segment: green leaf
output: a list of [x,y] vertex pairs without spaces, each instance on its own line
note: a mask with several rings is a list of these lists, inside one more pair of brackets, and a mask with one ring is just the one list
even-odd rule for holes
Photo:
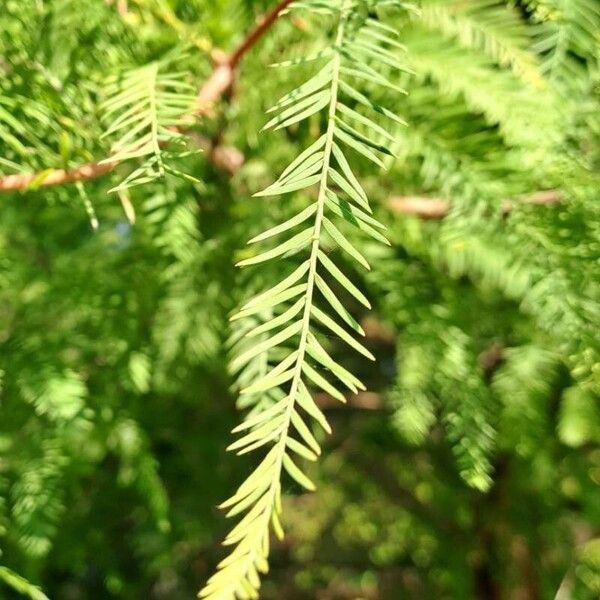
[[385,226],[369,215],[363,212],[358,208],[339,198],[332,192],[327,192],[326,205],[337,215],[342,217],[347,221],[377,240],[389,246],[390,242],[378,231],[374,228],[385,229]]
[[399,59],[389,52],[382,48],[366,42],[362,42],[356,39],[352,44],[352,50],[356,52],[357,51],[371,59],[379,62],[393,69],[403,71],[408,70],[402,64]]
[[307,353],[313,358],[326,368],[330,370],[337,378],[353,392],[357,394],[359,390],[366,390],[365,385],[351,373],[333,360],[318,341],[314,335],[310,334],[308,338]]
[[347,75],[365,81],[368,83],[373,83],[392,90],[398,93],[407,93],[404,89],[391,83],[385,78],[373,75],[361,70],[345,67],[341,70]]
[[311,313],[323,324],[349,345],[363,355],[371,360],[375,360],[375,357],[363,346],[327,315],[313,305]]
[[332,181],[352,200],[370,212],[371,210],[367,201],[363,199],[361,195],[355,190],[348,180],[347,180],[338,172],[334,168],[329,168],[329,175]]
[[316,487],[312,481],[298,468],[286,452],[283,458],[283,465],[288,474],[299,484],[306,489],[310,491],[315,491]]
[[309,261],[303,261],[290,275],[286,277],[280,282],[268,290],[257,295],[243,305],[240,311],[241,313],[251,308],[258,308],[260,311],[264,307],[266,302],[281,293],[285,291],[295,284],[308,272],[309,266]]
[[336,128],[335,136],[342,142],[353,149],[360,154],[383,169],[385,169],[384,163],[366,146],[342,130]]
[[316,461],[319,456],[303,444],[291,437],[286,438],[286,446],[296,453],[300,456],[306,459],[312,461]]
[[322,90],[305,98],[282,112],[277,116],[270,120],[262,129],[265,130],[272,128],[281,129],[309,117],[325,107],[329,103],[330,97],[330,90]]
[[284,180],[302,164],[312,156],[322,150],[325,145],[326,140],[326,136],[324,134],[319,138],[298,156],[282,173],[279,180]]
[[293,336],[300,332],[303,323],[299,321],[290,325],[280,332],[272,337],[254,346],[250,349],[234,359],[231,364],[231,369],[235,372],[255,356],[286,341]]
[[[311,395],[304,384],[300,382],[298,389],[296,400],[301,407],[319,424],[326,433],[331,434],[332,432],[331,428],[320,408],[315,403]],[[318,444],[316,444],[316,449],[313,444],[312,447],[318,455],[320,451]]]
[[324,391],[344,404],[346,401],[344,395],[331,384],[306,362],[302,363],[302,370],[312,382]]
[[218,506],[220,509],[227,509],[234,505],[263,484],[265,481],[269,481],[268,476],[269,471],[274,464],[277,452],[277,448],[273,447],[259,464],[240,486],[234,495]]
[[311,227],[299,233],[294,236],[273,249],[241,261],[236,264],[236,266],[244,266],[256,264],[281,256],[291,251],[295,251],[306,246],[312,237],[313,228]]
[[369,302],[362,292],[345,276],[326,254],[319,250],[318,255],[319,260],[321,263],[338,282],[345,289],[361,303],[367,308],[372,308]]
[[252,244],[257,243],[278,235],[302,223],[316,213],[316,205],[311,205],[298,214],[284,222],[267,230],[251,239],[247,244]]
[[[251,417],[246,419],[239,425],[232,430],[232,433],[238,433],[259,425],[282,412],[287,405],[284,398],[269,408]],[[293,353],[289,356],[293,357],[292,362],[296,357],[298,353]],[[241,393],[245,393],[243,390]]]
[[307,426],[304,422],[300,415],[294,410],[292,413],[291,421],[294,427],[298,433],[309,447],[312,448],[315,453],[320,454],[321,450],[319,445]]
[[292,369],[282,372],[275,372],[276,368],[271,373],[256,382],[251,386],[240,391],[240,393],[257,393],[265,391],[277,386],[279,386],[291,380],[294,375],[294,370]]
[[317,287],[321,292],[325,298],[340,317],[354,330],[364,336],[364,332],[358,323],[344,307],[337,297],[320,275],[316,275],[316,283]]
[[281,414],[273,417],[228,446],[226,451],[238,451],[249,447],[256,448],[265,444],[276,437],[281,431],[281,427],[284,423],[285,419],[285,415]]
[[346,180],[351,187],[355,195],[360,198],[359,204],[365,205],[370,213],[368,199],[366,194],[360,183],[353,173],[351,168],[341,148],[334,142],[332,148],[333,154]]
[[268,196],[274,196],[292,192],[307,188],[320,181],[321,177],[320,175],[313,175],[305,178],[301,180],[286,184],[279,184],[276,182],[261,192],[254,194],[255,197]]
[[307,288],[307,283],[302,283],[270,296],[259,303],[247,309],[241,311],[235,315],[230,319],[231,321],[250,316],[254,314],[263,312],[265,309],[272,308],[293,298],[305,292]]
[[303,296],[292,306],[280,315],[253,329],[246,334],[246,337],[250,338],[258,336],[271,330],[279,327],[285,324],[295,317],[305,305],[306,298]]
[[398,41],[392,37],[383,33],[379,32],[372,28],[366,27],[359,31],[359,36],[367,37],[378,41],[388,45],[396,48],[402,51],[406,51],[406,46]]
[[384,146],[372,140],[366,136],[362,134],[357,130],[348,124],[343,121],[344,120],[339,119],[339,125],[344,131],[346,133],[362,144],[389,156],[394,156],[393,153]]
[[229,518],[236,516],[249,508],[254,504],[264,495],[268,488],[268,481],[265,481],[263,485],[255,490],[244,499],[240,501],[236,504],[226,513],[226,517]]
[[266,112],[270,113],[279,110],[292,103],[296,103],[307,96],[314,93],[331,82],[332,63],[330,62],[306,82],[285,95],[271,108]]
[[283,179],[280,177],[279,181],[283,184],[291,183],[309,176],[321,171],[323,166],[324,152],[319,152],[310,157],[301,164],[293,171]]
[[359,103],[369,108],[378,113],[382,114],[401,125],[405,125],[405,122],[393,112],[377,103],[372,101],[363,94],[344,82],[340,80],[340,87],[346,94]]
[[370,266],[366,260],[359,251],[355,249],[352,245],[335,226],[330,220],[325,217],[324,216],[323,223],[325,229],[336,243],[346,252],[356,260],[361,265],[368,270],[370,270]]
[[357,121],[377,134],[387,139],[394,144],[396,138],[375,122],[342,103],[338,103],[337,107],[339,111],[348,117]]

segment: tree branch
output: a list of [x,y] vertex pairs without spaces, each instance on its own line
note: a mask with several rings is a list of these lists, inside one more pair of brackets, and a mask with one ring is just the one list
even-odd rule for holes
[[293,0],[282,0],[276,4],[268,13],[259,20],[254,30],[250,32],[239,46],[230,56],[228,62],[229,66],[233,69],[237,66],[243,57],[257,42],[273,24],[282,12],[291,4]]
[[[217,59],[215,63],[215,68],[210,76],[199,89],[194,110],[188,117],[195,119],[208,113],[213,106],[233,84],[235,71],[241,60],[250,49],[255,45],[274,23],[279,15],[291,4],[292,0],[281,0],[266,14],[246,36],[233,52]],[[120,161],[106,160],[92,162],[69,169],[52,169],[40,172],[0,176],[0,192],[23,190],[33,185],[37,187],[46,187],[94,179],[112,171]]]
[[[450,211],[450,202],[444,199],[413,196],[392,196],[387,200],[387,205],[392,212],[399,214],[412,215],[426,219],[441,219],[448,215]],[[505,199],[502,203],[502,214],[507,216],[519,203],[543,205],[550,205],[558,203],[562,200],[560,194],[557,190],[548,190],[535,193],[516,200]]]

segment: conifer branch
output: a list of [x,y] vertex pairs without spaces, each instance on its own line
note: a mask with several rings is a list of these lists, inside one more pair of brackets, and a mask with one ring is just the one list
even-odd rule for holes
[[[208,114],[214,105],[233,84],[235,77],[235,70],[246,53],[250,51],[275,22],[278,16],[291,4],[292,0],[281,0],[268,12],[246,36],[234,51],[229,54],[215,60],[215,67],[212,73],[199,89],[194,110],[190,115],[184,115],[183,120],[194,119]],[[112,171],[121,161],[109,158],[92,162],[69,169],[50,169],[37,172],[0,176],[0,192],[8,192],[22,190],[32,187],[46,187],[90,180],[100,177]]]
[[[250,244],[264,242],[303,226],[304,230],[276,243],[274,247],[239,261],[238,266],[256,265],[267,261],[304,255],[305,259],[277,284],[249,300],[231,320],[252,320],[238,339],[230,370],[238,375],[242,396],[263,395],[261,409],[253,410],[233,432],[242,436],[227,448],[241,455],[270,447],[258,465],[221,508],[227,510],[227,516],[240,518],[223,543],[234,548],[198,595],[207,600],[257,599],[261,573],[267,573],[271,530],[282,539],[281,513],[282,478],[285,473],[303,489],[313,491],[315,486],[295,460],[316,461],[322,450],[311,429],[316,424],[328,434],[332,430],[315,399],[320,390],[340,402],[346,402],[345,396],[336,386],[338,381],[355,394],[366,389],[363,383],[333,359],[319,340],[330,332],[368,359],[375,360],[375,356],[352,335],[365,336],[365,332],[334,291],[338,285],[367,309],[371,303],[330,257],[328,240],[368,270],[368,261],[330,218],[335,216],[381,242],[388,243],[379,230],[386,228],[372,217],[368,199],[347,158],[346,151],[353,151],[380,166],[384,165],[377,154],[392,154],[376,137],[382,127],[349,105],[375,112],[401,123],[399,116],[369,99],[356,86],[355,80],[379,83],[386,88],[392,85],[376,68],[387,62],[400,71],[402,65],[387,49],[396,42],[397,32],[369,15],[370,0],[339,0],[326,6],[316,0],[300,6],[333,17],[337,23],[335,40],[318,54],[279,63],[282,67],[326,58],[326,62],[311,78],[281,98],[268,112],[276,112],[263,129],[283,129],[320,113],[327,116],[325,131],[284,170],[277,180],[255,196],[279,196],[317,187],[316,199],[300,213],[251,239]],[[260,325],[254,318],[268,309],[276,311]],[[365,133],[355,129],[358,122]],[[343,326],[327,312],[342,320]]]

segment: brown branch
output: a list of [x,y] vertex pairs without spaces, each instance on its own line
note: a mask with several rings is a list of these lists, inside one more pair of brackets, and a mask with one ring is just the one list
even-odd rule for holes
[[233,69],[237,66],[242,58],[257,42],[273,24],[282,12],[291,4],[293,0],[280,0],[267,14],[260,18],[254,30],[250,32],[234,52],[230,56],[228,62],[229,66]]
[[[213,72],[200,88],[197,95],[196,104],[192,113],[186,117],[191,120],[209,113],[214,105],[232,85],[234,80],[235,70],[244,56],[261,38],[274,23],[283,10],[291,4],[292,0],[281,0],[263,17],[259,21],[234,51],[228,55],[217,58]],[[46,187],[94,179],[99,177],[113,170],[120,162],[109,159],[92,162],[69,169],[51,169],[40,172],[0,176],[0,192],[23,190],[33,185],[37,187]]]
[[53,169],[46,174],[42,173],[32,173],[4,176],[0,178],[0,191],[2,192],[18,190],[28,188],[39,179],[39,185],[44,187],[69,183],[96,178],[110,171],[116,166],[117,162],[92,162],[69,170],[61,169]]
[[425,219],[439,219],[444,217],[449,211],[449,202],[446,200],[435,198],[404,196],[392,196],[387,200],[387,205],[392,212],[400,214],[415,215]]
[[[444,199],[413,196],[392,196],[387,200],[387,205],[391,211],[398,214],[413,215],[425,219],[441,219],[448,215],[450,211],[450,202]],[[506,215],[512,211],[519,203],[542,205],[551,205],[561,202],[561,196],[558,190],[548,190],[534,193],[516,200],[505,199],[502,203],[502,214]]]

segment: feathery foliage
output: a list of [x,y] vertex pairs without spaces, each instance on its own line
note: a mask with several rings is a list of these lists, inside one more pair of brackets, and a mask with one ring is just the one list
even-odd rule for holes
[[[109,162],[123,162],[131,159],[144,158],[143,163],[127,176],[123,182],[109,191],[119,191],[135,185],[147,183],[158,177],[164,176],[166,172],[180,174],[178,170],[168,165],[173,153],[172,146],[179,144],[185,146],[185,139],[177,128],[191,124],[191,117],[184,117],[192,111],[195,100],[192,86],[184,81],[185,73],[175,73],[171,70],[163,74],[175,60],[169,58],[112,77],[106,82],[104,94],[106,98],[100,105],[106,129],[102,137],[113,138]],[[167,145],[172,148],[166,153],[162,147]]]
[[[262,598],[477,598],[597,598],[600,592],[598,530],[600,312],[598,174],[600,170],[599,9],[596,0],[422,0],[418,9],[389,0],[310,0],[293,3],[276,21],[261,18],[277,3],[266,0],[5,0],[0,21],[0,185],[12,182],[0,203],[0,596],[65,598],[188,599],[208,580],[201,596],[219,600]],[[222,507],[237,523],[226,538],[228,556],[216,545],[227,523],[214,508],[239,480],[243,482]],[[200,108],[197,90],[222,84],[220,99]],[[218,49],[243,51],[233,72]],[[226,438],[234,427],[236,460],[225,459]],[[62,185],[46,185],[64,171],[82,174]]]
[[[252,245],[284,235],[288,238],[269,249],[241,260],[237,266],[249,266],[276,259],[293,258],[295,267],[279,282],[246,302],[234,317],[235,321],[270,311],[271,317],[243,334],[252,341],[241,346],[230,364],[235,374],[253,361],[261,363],[240,393],[254,395],[263,394],[272,401],[233,430],[241,435],[228,449],[243,454],[268,446],[265,457],[232,497],[221,505],[229,517],[245,514],[224,541],[236,549],[219,564],[219,569],[199,595],[211,599],[257,597],[259,574],[267,571],[270,527],[282,538],[281,511],[281,481],[283,470],[301,487],[311,491],[316,488],[297,461],[315,461],[322,450],[311,429],[314,422],[328,433],[332,429],[308,390],[313,386],[345,402],[339,384],[356,393],[365,386],[329,354],[319,337],[319,330],[328,331],[371,360],[375,357],[354,337],[365,333],[331,287],[339,288],[369,309],[368,300],[327,254],[335,245],[362,267],[369,269],[369,263],[328,215],[335,216],[381,241],[386,241],[379,230],[384,227],[372,217],[368,199],[346,157],[349,149],[383,167],[380,156],[390,152],[380,140],[388,135],[373,119],[372,112],[402,122],[394,113],[363,96],[357,85],[364,82],[393,87],[389,80],[379,74],[379,64],[403,68],[389,48],[399,45],[394,31],[369,14],[369,1],[342,0],[327,7],[320,2],[308,2],[295,5],[332,18],[338,22],[334,43],[310,57],[279,63],[283,68],[317,60],[324,64],[312,77],[279,100],[269,112],[277,113],[263,128],[283,129],[326,110],[326,131],[283,170],[278,180],[256,196],[278,196],[316,187],[316,199],[296,215],[249,240]],[[330,382],[323,372],[331,373],[339,383]],[[248,380],[248,368],[242,374]],[[365,117],[364,108],[372,110]]]

